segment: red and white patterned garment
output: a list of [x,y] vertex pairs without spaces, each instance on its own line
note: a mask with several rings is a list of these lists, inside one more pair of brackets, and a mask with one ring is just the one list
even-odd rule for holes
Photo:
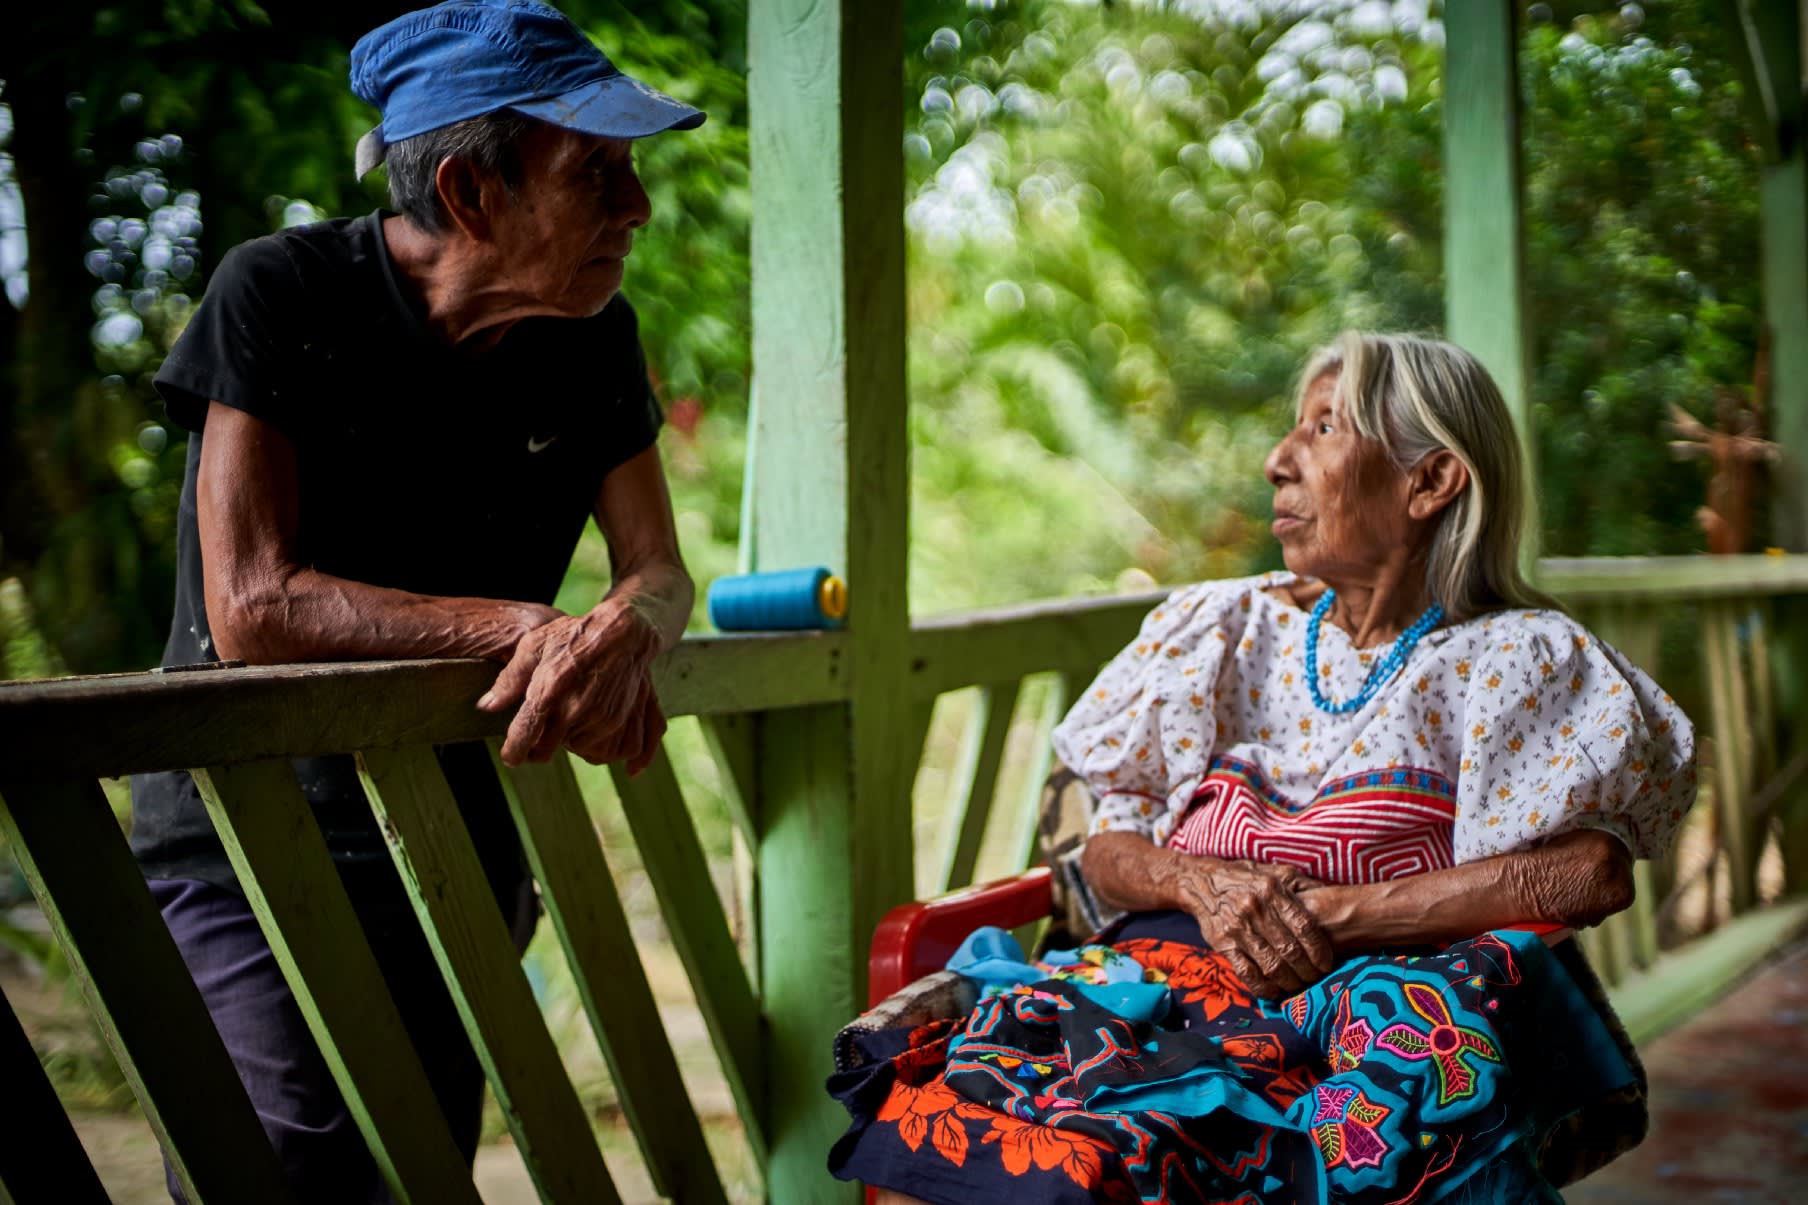
[[[1150,613],[1137,639],[1113,660],[1055,730],[1055,747],[1064,762],[1087,779],[1098,801],[1094,829],[1134,831],[1185,852],[1293,864],[1328,883],[1376,882],[1506,852],[1579,827],[1613,832],[1640,858],[1663,855],[1695,793],[1694,734],[1688,719],[1648,676],[1564,614],[1547,610],[1499,612],[1434,630],[1422,640],[1404,669],[1361,709],[1336,716],[1316,708],[1304,683],[1306,613],[1266,591],[1296,578],[1279,573],[1183,588]],[[1318,661],[1325,696],[1352,698],[1391,645],[1359,650],[1340,628],[1322,624]]]

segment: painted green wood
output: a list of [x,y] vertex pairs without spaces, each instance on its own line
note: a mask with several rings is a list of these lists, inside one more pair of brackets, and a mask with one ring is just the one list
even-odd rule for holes
[[1722,928],[1662,956],[1650,969],[1608,989],[1609,998],[1635,1043],[1649,1042],[1712,1004],[1779,951],[1808,932],[1808,896],[1780,902],[1736,918]]
[[1084,676],[1133,640],[1144,618],[1169,595],[1165,591],[1096,599],[1066,600],[937,616],[916,622],[910,634],[910,692],[915,699],[933,699],[943,693],[969,686],[1011,680],[1054,669]]
[[1649,860],[1635,861],[1633,869],[1636,902],[1630,912],[1632,923],[1633,963],[1643,970],[1654,964],[1660,952],[1659,939],[1658,913],[1663,897],[1658,885],[1657,869]]
[[[561,754],[548,763],[498,769],[548,916],[559,939],[624,1112],[636,1136],[657,1192],[685,1203],[726,1202],[726,1196],[682,1080],[603,851],[567,756]],[[750,1136],[757,1136],[757,1125],[748,1125]]]
[[514,1140],[543,1200],[620,1204],[586,1115],[536,1005],[508,927],[494,900],[453,794],[430,747],[418,746],[397,750],[368,750],[358,753],[359,773],[416,911]]
[[352,1116],[396,1200],[427,1205],[480,1202],[469,1169],[438,1109],[421,1107],[433,1099],[430,1082],[416,1054],[289,760],[280,759],[195,771],[195,780],[239,881]]
[[705,741],[723,784],[723,793],[732,821],[742,837],[750,843],[757,841],[758,832],[757,757],[757,714],[700,717],[699,722]]
[[1041,711],[1036,723],[1021,797],[1018,804],[1019,822],[1013,833],[1008,866],[1014,869],[1027,869],[1035,860],[1045,782],[1057,763],[1050,735],[1086,682],[1072,674],[1057,674],[1048,684]]
[[971,884],[996,793],[997,780],[1019,692],[1019,682],[1014,681],[979,688],[950,785],[950,802],[945,814],[948,837],[941,860],[937,895]]
[[[772,1147],[767,1196],[771,1202],[854,1202],[858,1191],[835,1186],[823,1170],[824,1154],[848,1127],[845,1111],[821,1108],[822,1084],[833,1069],[830,1046],[837,1030],[864,1007],[864,962],[873,927],[858,925],[850,914],[852,893],[847,863],[858,819],[847,806],[849,729],[847,708],[825,707],[774,712],[762,719],[762,745],[789,755],[762,755],[760,770],[764,830],[758,854],[759,893],[764,921],[761,946],[766,1027],[767,1127]],[[907,870],[912,864],[908,843],[893,852]]]
[[0,1198],[26,1203],[55,1201],[60,1205],[108,1205],[108,1197],[4,992],[0,992],[0,1085],[4,1085],[7,1115],[5,1138],[0,1143]]
[[261,1125],[101,790],[94,780],[28,784],[9,778],[10,767],[0,763],[0,829],[78,977],[93,1016],[160,1140],[191,1203],[287,1202],[292,1199]]
[[1747,911],[1755,901],[1758,845],[1749,810],[1751,790],[1751,758],[1747,688],[1737,630],[1737,605],[1718,602],[1702,606],[1704,669],[1709,691],[1710,723],[1715,743],[1716,804],[1720,815],[1720,842],[1727,855],[1731,889],[1730,898],[1734,915]]
[[619,763],[609,767],[615,788],[675,948],[684,965],[737,1107],[749,1121],[749,1134],[756,1151],[763,1149],[760,1104],[762,1097],[761,1032],[759,1006],[743,968],[703,851],[669,760],[663,751],[638,777],[630,777]]
[[1699,555],[1667,557],[1546,558],[1538,564],[1537,584],[1570,605],[1617,599],[1652,605],[1683,600],[1748,598],[1760,596],[1808,594],[1808,555],[1762,555],[1718,556]]
[[748,14],[750,160],[754,210],[762,215],[752,231],[753,361],[762,399],[757,420],[759,463],[752,499],[757,569],[823,564],[843,571],[849,588],[848,706],[837,715],[813,708],[774,713],[763,721],[760,741],[762,832],[759,860],[762,972],[771,1035],[766,1048],[772,1153],[768,1190],[774,1201],[855,1201],[860,1190],[830,1180],[822,1156],[846,1121],[820,1088],[829,1067],[829,1038],[864,996],[865,946],[884,911],[912,895],[910,785],[915,753],[899,738],[913,718],[908,691],[908,441],[904,369],[903,40],[902,0],[752,0]]
[[847,632],[786,632],[686,638],[654,664],[653,679],[663,709],[668,716],[733,714],[838,701],[847,699],[851,683]]
[[[1493,377],[1512,413],[1524,456],[1528,483],[1536,479],[1530,400],[1531,352],[1526,288],[1519,104],[1517,4],[1512,0],[1469,0],[1447,6],[1444,15],[1445,55],[1443,118],[1446,330],[1450,339],[1473,353]],[[1527,491],[1531,516],[1524,546],[1528,564],[1537,555],[1540,528],[1535,516],[1536,491]]]
[[[1728,58],[1740,85],[1740,99],[1746,110],[1747,129],[1766,164],[1774,164],[1785,154],[1779,135],[1780,118],[1788,98],[1779,94],[1779,80],[1774,77],[1764,46],[1764,36],[1758,27],[1758,3],[1754,0],[1722,0],[1721,6]],[[1781,7],[1772,0],[1771,7]]]

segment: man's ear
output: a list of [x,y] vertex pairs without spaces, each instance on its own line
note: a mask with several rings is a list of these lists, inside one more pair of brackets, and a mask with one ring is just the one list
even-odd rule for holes
[[442,208],[452,225],[467,237],[477,241],[486,241],[490,233],[491,220],[485,204],[493,198],[486,196],[486,182],[469,161],[454,157],[441,159],[435,173],[434,183]]
[[1431,518],[1455,501],[1469,484],[1470,479],[1468,470],[1456,453],[1448,449],[1440,449],[1425,456],[1409,472],[1411,487],[1409,514],[1418,521]]

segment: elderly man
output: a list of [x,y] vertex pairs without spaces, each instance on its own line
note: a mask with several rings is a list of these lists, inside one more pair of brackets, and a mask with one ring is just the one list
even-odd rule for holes
[[[505,667],[480,707],[516,713],[502,750],[505,762],[545,760],[563,746],[592,761],[647,765],[666,726],[649,678],[652,659],[681,636],[692,601],[654,439],[662,418],[650,388],[633,309],[618,294],[627,255],[650,207],[632,161],[633,139],[699,124],[704,115],[619,72],[564,16],[535,0],[456,0],[398,18],[361,39],[352,56],[352,86],[383,118],[357,148],[360,174],[384,162],[395,211],[287,230],[234,248],[219,264],[202,305],[155,380],[174,420],[192,432],[179,521],[179,581],[166,665],[229,659],[266,663],[409,657],[484,657]],[[186,774],[135,781],[134,850],[301,1199],[337,1203],[384,1199],[379,1179]],[[477,1139],[482,1077],[347,758],[298,761],[297,771],[454,1132],[469,1157]],[[458,745],[439,751],[499,902],[523,944],[538,913],[517,840],[484,748]],[[568,616],[550,606],[586,520],[594,514],[611,550],[613,589],[588,613]]]

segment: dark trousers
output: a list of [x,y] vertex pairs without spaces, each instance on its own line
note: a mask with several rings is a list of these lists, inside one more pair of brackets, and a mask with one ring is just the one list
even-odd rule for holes
[[[234,891],[200,880],[153,880],[149,885],[301,1205],[376,1205],[392,1201],[247,901]],[[341,873],[377,960],[454,1139],[468,1162],[473,1159],[479,1132],[484,1081],[482,1072],[418,921],[391,866]],[[497,891],[520,949],[525,949],[539,912],[529,880]],[[172,1173],[167,1176],[173,1201],[186,1202]]]

